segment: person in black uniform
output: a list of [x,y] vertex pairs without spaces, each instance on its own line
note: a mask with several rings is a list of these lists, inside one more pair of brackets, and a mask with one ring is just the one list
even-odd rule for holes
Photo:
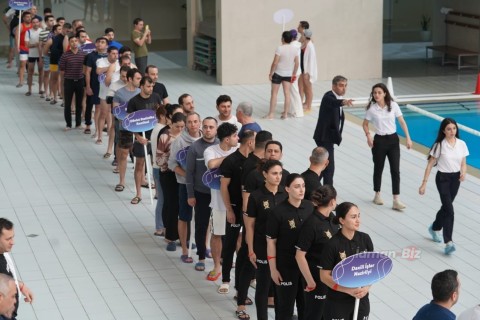
[[303,288],[301,284],[301,275],[295,259],[295,245],[297,244],[300,231],[303,224],[313,211],[313,206],[310,201],[304,200],[305,188],[305,183],[303,178],[300,174],[294,173],[287,176],[285,188],[288,194],[288,199],[279,204],[267,218],[267,260],[270,268],[272,280],[276,283],[276,287],[275,308],[277,320],[290,320],[293,316],[295,301],[297,305],[298,318],[303,320],[304,310],[304,303]]
[[312,154],[309,158],[310,164],[309,168],[304,172],[302,174],[303,178],[304,176],[306,190],[305,195],[305,199],[311,200],[311,194],[321,186],[320,180],[321,174],[328,164],[328,160],[329,154],[325,148],[321,147],[317,147],[312,150]]
[[[266,238],[267,218],[278,204],[286,200],[288,196],[285,190],[280,184],[283,170],[281,162],[277,160],[266,160],[262,167],[262,171],[265,178],[265,185],[250,194],[248,201],[247,209],[244,213],[245,236],[248,249],[248,257],[252,265],[252,271],[256,273],[257,284],[255,294],[255,302],[258,320],[268,320],[268,300],[271,277],[267,259],[267,243]],[[239,292],[248,289],[248,283],[240,283]]]
[[297,245],[296,259],[300,270],[306,283],[305,288],[305,320],[322,320],[326,296],[328,287],[320,281],[319,265],[321,264],[321,255],[325,244],[339,231],[339,225],[334,222],[335,215],[332,212],[337,205],[336,200],[337,193],[334,187],[330,185],[325,185],[320,187],[312,193],[311,200],[315,208],[313,214],[306,220],[301,229],[299,239]]
[[320,279],[328,288],[324,312],[324,320],[343,319],[352,319],[354,311],[355,302],[355,298],[360,299],[358,315],[358,319],[368,319],[370,308],[368,294],[370,286],[366,286],[361,288],[349,288],[338,285],[333,280],[332,275],[332,271],[337,264],[341,261],[352,255],[362,252],[369,252],[373,251],[373,244],[368,234],[358,231],[360,224],[360,212],[358,208],[355,204],[348,202],[343,202],[337,206],[335,221],[341,225],[341,231],[332,237],[323,250],[321,257],[321,262]]

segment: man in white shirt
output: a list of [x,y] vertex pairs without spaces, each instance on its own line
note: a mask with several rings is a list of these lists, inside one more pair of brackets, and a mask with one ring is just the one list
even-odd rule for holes
[[30,96],[32,92],[32,88],[33,76],[36,63],[38,63],[39,83],[39,94],[44,93],[41,91],[43,82],[43,61],[41,57],[41,52],[40,48],[41,44],[39,39],[40,33],[44,29],[40,28],[40,20],[36,17],[32,17],[32,28],[25,33],[25,46],[29,48],[28,61],[28,79],[27,77],[28,89],[27,96]]
[[219,113],[215,118],[216,118],[219,126],[224,123],[227,122],[236,125],[239,131],[241,127],[241,123],[239,123],[237,117],[233,115],[232,114],[232,100],[230,96],[226,95],[221,95],[217,98],[216,103],[216,107]]
[[[212,210],[211,229],[212,234],[211,239],[211,251],[214,262],[214,268],[207,276],[207,280],[215,281],[221,276],[221,267],[220,260],[222,248],[222,236],[225,235],[226,227],[226,208],[220,190],[211,189],[211,201],[210,206]],[[217,127],[217,136],[220,141],[218,145],[208,147],[204,152],[205,163],[208,169],[212,169],[219,168],[224,159],[229,155],[236,151],[238,142],[238,128],[233,124],[226,122]],[[219,288],[218,292],[224,294],[228,293],[228,281]]]

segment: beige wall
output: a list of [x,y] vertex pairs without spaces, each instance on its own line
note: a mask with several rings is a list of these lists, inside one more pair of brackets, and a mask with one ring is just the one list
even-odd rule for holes
[[312,0],[304,0],[300,3],[296,1],[259,0],[226,1],[216,0],[217,9],[217,81],[222,84],[267,83],[269,70],[276,48],[280,43],[282,26],[273,22],[273,14],[278,10],[286,8],[291,9],[294,14],[293,20],[285,24],[287,29],[296,28],[299,20],[306,20],[310,22],[317,54],[319,80],[331,79],[335,74],[342,74],[351,79],[364,79],[381,77],[382,67],[382,23],[383,19],[382,0],[328,0],[324,1]]

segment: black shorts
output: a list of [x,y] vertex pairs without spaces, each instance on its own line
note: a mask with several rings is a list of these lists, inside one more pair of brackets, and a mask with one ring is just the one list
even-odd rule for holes
[[39,61],[39,57],[28,57],[28,62],[30,63],[34,63]]
[[107,96],[106,99],[107,104],[112,105],[113,103],[113,96]]
[[[133,144],[133,150],[132,152],[135,157],[140,158],[145,158],[144,144],[143,146],[139,141],[135,141]],[[152,154],[151,145],[150,141],[149,143],[148,141],[147,148],[147,152],[150,156]]]
[[272,80],[271,80],[273,84],[282,84],[280,83],[284,81],[288,82],[291,82],[291,77],[283,77],[275,73],[272,76]]
[[118,140],[118,147],[122,149],[129,149],[132,147],[133,143],[133,133],[128,131],[121,130],[119,131]]

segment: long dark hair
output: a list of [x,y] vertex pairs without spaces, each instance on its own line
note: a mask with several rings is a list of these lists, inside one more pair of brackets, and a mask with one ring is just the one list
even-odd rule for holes
[[359,207],[355,204],[350,202],[344,202],[336,206],[335,212],[336,214],[334,221],[334,223],[339,224],[340,224],[340,218],[345,219],[347,214],[352,207]]
[[457,130],[455,136],[456,138],[460,138],[459,136],[459,132],[457,123],[454,119],[450,118],[444,118],[441,123],[439,129],[437,136],[434,143],[431,148],[428,156],[427,159],[431,158],[430,152],[436,153],[438,147],[439,149],[440,147],[440,154],[441,152],[441,143],[445,138],[445,132],[444,134],[445,129],[449,124],[453,124],[455,125]]
[[320,186],[319,188],[314,191],[311,195],[311,200],[315,206],[320,207],[324,207],[328,206],[328,205],[332,199],[336,199],[337,195],[336,189],[332,186],[327,184],[327,185]]
[[379,88],[385,93],[385,97],[384,99],[386,104],[388,108],[388,112],[392,111],[391,110],[391,102],[394,101],[390,94],[390,93],[387,87],[382,83],[378,83],[373,86],[371,91],[370,96],[369,102],[366,108],[367,111],[371,106],[372,104],[376,103],[375,98],[374,100],[373,93],[375,88]]

